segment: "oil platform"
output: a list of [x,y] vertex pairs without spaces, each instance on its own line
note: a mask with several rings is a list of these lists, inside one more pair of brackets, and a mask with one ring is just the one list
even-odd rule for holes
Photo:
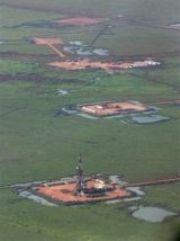
[[82,159],[81,155],[80,155],[77,167],[76,166],[77,172],[77,183],[75,191],[75,195],[80,196],[84,196],[84,195],[88,197],[99,197],[106,196],[107,192],[111,192],[115,190],[116,189],[116,185],[114,184],[110,184],[106,181],[101,178],[90,178],[86,180],[85,181],[84,174],[82,164]]
[[105,178],[97,176],[85,177],[84,173],[83,166],[82,156],[80,154],[76,168],[76,176],[72,178],[64,178],[58,181],[54,182],[44,183],[40,185],[35,187],[36,196],[37,194],[40,196],[55,203],[62,203],[66,205],[73,205],[98,202],[127,198],[129,198],[132,194],[125,188],[120,186],[119,184],[115,183],[108,178]]

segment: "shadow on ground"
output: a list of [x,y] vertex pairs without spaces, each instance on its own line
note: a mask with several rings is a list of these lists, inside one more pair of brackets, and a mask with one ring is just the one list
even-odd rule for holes
[[180,226],[178,226],[174,232],[174,234],[171,240],[169,241],[180,241]]

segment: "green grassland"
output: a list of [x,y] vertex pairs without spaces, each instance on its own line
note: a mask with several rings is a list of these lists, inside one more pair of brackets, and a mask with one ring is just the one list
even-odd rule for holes
[[[60,207],[62,208],[50,208],[36,205],[29,202],[22,201],[18,198],[13,200],[13,203],[9,204],[9,212],[11,212],[11,216],[6,216],[7,211],[1,208],[1,220],[6,222],[7,226],[1,225],[5,230],[9,230],[6,235],[2,235],[6,238],[3,240],[12,240],[11,232],[15,233],[18,238],[17,240],[23,240],[23,239],[39,241],[44,240],[72,240],[92,240],[96,241],[101,240],[116,240],[116,241],[125,239],[132,241],[139,239],[143,236],[147,236],[146,240],[150,241],[155,239],[158,235],[160,240],[168,240],[172,233],[173,227],[165,223],[162,225],[147,224],[140,221],[138,222],[130,217],[123,207],[122,205],[109,206],[101,204],[78,209],[74,208]],[[9,199],[13,198],[12,194],[6,191],[1,194],[5,197],[3,201],[7,203]],[[128,221],[128,232],[126,224]],[[175,226],[176,222],[172,222]]]
[[58,17],[62,17],[60,14],[50,13],[34,11],[23,9],[23,12],[22,9],[14,8],[3,6],[0,7],[1,25],[10,27],[16,25],[21,24],[24,22],[34,21],[38,21],[43,19],[50,20]]
[[[99,38],[95,44],[93,48],[100,47],[109,49],[110,53],[113,55],[121,57],[126,56],[141,55],[148,55],[152,56],[153,55],[160,56],[164,54],[168,54],[171,52],[179,52],[180,48],[179,39],[180,35],[180,31],[176,31],[168,29],[163,29],[144,27],[131,26],[127,25],[117,27],[113,27],[111,31],[112,31],[113,35],[104,35]],[[55,36],[63,38],[66,45],[69,41],[73,41],[80,40],[86,43],[86,44],[90,44],[91,42],[102,28],[104,28],[102,25],[97,27],[88,27],[63,28],[55,29],[51,28],[29,27],[28,28],[22,27],[17,28],[9,27],[1,27],[1,33],[2,39],[9,39],[12,41],[5,41],[5,43],[0,45],[0,51],[5,52],[9,51],[23,53],[50,54],[51,52],[48,48],[31,44],[28,40],[35,36],[47,36],[45,35]]]
[[[160,114],[171,117],[168,122],[145,125],[138,125],[130,122],[124,123],[119,119],[104,119],[92,120],[74,115],[56,115],[62,107],[84,103],[111,100],[137,100],[147,103],[154,103],[163,100],[170,100],[179,98],[180,59],[178,55],[180,49],[179,40],[180,32],[167,29],[161,29],[145,26],[139,26],[124,24],[112,29],[114,35],[103,36],[96,42],[95,47],[107,47],[115,57],[145,55],[156,56],[163,64],[159,68],[132,70],[112,75],[99,70],[93,71],[88,70],[71,72],[60,70],[45,65],[53,59],[51,51],[43,46],[36,46],[26,41],[36,35],[50,35],[63,37],[66,42],[73,40],[82,40],[89,44],[103,26],[57,28],[24,27],[14,28],[13,26],[26,22],[35,22],[41,20],[51,20],[69,13],[73,15],[83,14],[106,16],[114,16],[118,14],[123,14],[134,20],[164,25],[180,21],[178,0],[169,1],[165,0],[152,1],[136,0],[109,1],[103,0],[85,1],[79,0],[75,1],[55,0],[50,1],[36,0],[27,1],[19,0],[1,0],[0,3],[12,4],[23,8],[1,5],[0,10],[1,21],[0,32],[0,39],[8,41],[0,45],[0,122],[0,186],[39,180],[47,180],[67,176],[74,175],[77,157],[80,151],[83,155],[85,171],[87,175],[98,173],[109,175],[113,174],[122,175],[129,181],[137,181],[179,174],[179,148],[180,144],[179,127],[180,112],[178,105],[166,105],[160,106]],[[112,241],[171,241],[174,229],[179,225],[179,218],[159,224],[148,223],[132,218],[127,209],[127,205],[147,205],[162,206],[180,213],[180,199],[179,184],[161,186],[145,188],[146,195],[142,200],[130,203],[119,203],[111,205],[103,204],[92,205],[79,208],[65,207],[47,207],[22,198],[9,189],[0,189],[0,240],[5,241]],[[58,95],[57,89],[68,90],[68,94],[63,96]]]
[[[57,83],[51,83],[47,80],[40,84],[24,81],[12,81],[1,83],[0,93],[1,97],[0,130],[1,136],[0,143],[1,159],[0,157],[1,169],[0,181],[2,185],[55,178],[74,174],[75,160],[78,153],[81,150],[85,160],[84,166],[87,174],[96,173],[112,174],[116,173],[122,175],[129,181],[157,178],[161,176],[176,175],[179,164],[178,156],[179,136],[177,131],[178,127],[179,115],[177,107],[164,107],[160,112],[173,118],[168,123],[145,126],[133,125],[125,125],[119,120],[89,120],[74,116],[65,116],[53,117],[57,110],[65,105],[85,102],[118,98],[122,99],[133,98],[149,101],[159,97],[164,98],[168,95],[175,98],[175,92],[169,87],[163,85],[155,86],[144,79],[133,78],[128,75],[119,75],[112,77],[103,73],[97,73],[102,79],[92,84],[88,73],[83,83],[79,84]],[[150,235],[146,240],[168,240],[174,225],[178,225],[178,220],[160,225],[154,225],[135,220],[129,216],[125,204],[88,206],[78,209],[64,207],[56,208],[48,208],[21,198],[10,191],[1,191],[1,220],[10,231],[5,236],[3,224],[0,234],[2,240],[21,240],[30,235],[32,240],[70,240],[119,240],[124,239],[132,241],[143,238],[147,231]],[[147,195],[142,203],[157,205],[165,205],[172,209],[179,210],[179,203],[180,197],[178,189],[171,185],[162,188],[146,190]],[[57,96],[56,91],[59,88],[69,89],[69,96]],[[63,74],[68,79],[68,72]],[[166,232],[161,231],[165,226]]]
[[112,16],[120,14],[124,14],[129,17],[134,19],[139,20],[156,23],[168,23],[180,21],[179,10],[180,12],[180,4],[178,0],[172,0],[170,1],[166,0],[160,1],[162,0],[152,0],[148,1],[142,0],[115,0],[111,2],[107,0],[76,0],[75,5],[73,0],[63,0],[59,1],[57,0],[53,0],[49,3],[48,1],[40,0],[33,0],[29,1],[19,0],[14,1],[12,0],[1,0],[0,2],[6,4],[13,4],[14,6],[25,7],[32,9],[41,10],[45,10],[49,12],[54,11],[78,15],[77,14],[100,15],[105,16],[109,15]]
[[[47,35],[61,37],[64,39],[65,43],[75,40],[81,40],[88,44],[93,40],[98,33],[104,26],[102,25],[97,26],[58,28],[52,28],[49,26],[44,27],[38,26],[20,27],[16,28],[17,25],[25,23],[35,23],[41,20],[42,22],[62,17],[61,13],[59,14],[51,12],[41,12],[30,10],[15,9],[11,7],[2,6],[0,8],[1,24],[0,28],[1,34],[1,39],[7,40],[4,44],[0,45],[0,52],[5,52],[9,51],[23,53],[49,54],[52,52],[47,48],[33,45],[28,40],[35,36],[42,36]],[[180,32],[175,30],[159,28],[154,28],[150,26],[142,26],[123,24],[116,26],[112,23],[112,30],[113,35],[107,35],[101,36],[95,44],[94,47],[104,47],[109,49],[112,54],[122,57],[124,56],[141,55],[151,55],[155,54],[157,56],[164,54],[169,54],[169,52],[179,52],[180,46],[179,42]],[[35,7],[38,2],[33,5]],[[111,25],[112,20],[110,22]]]

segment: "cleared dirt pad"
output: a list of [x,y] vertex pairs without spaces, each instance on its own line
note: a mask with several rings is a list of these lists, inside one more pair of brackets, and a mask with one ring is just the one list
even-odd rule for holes
[[123,69],[130,69],[135,68],[150,67],[160,65],[160,64],[161,63],[150,60],[140,61],[136,61],[131,63],[125,62],[107,62],[95,61],[93,62],[88,59],[85,59],[81,60],[73,61],[69,61],[53,62],[48,64],[51,66],[52,66],[67,70],[74,70],[93,69],[102,69],[106,71],[117,71]]
[[78,26],[93,25],[101,23],[110,20],[107,18],[98,18],[82,17],[71,17],[73,18],[68,18],[56,20],[55,23],[63,26]]
[[40,45],[46,45],[54,51],[60,58],[64,58],[65,56],[62,52],[55,47],[55,45],[61,45],[63,44],[63,40],[60,38],[56,38],[52,37],[50,38],[46,38],[34,37],[33,41],[34,41],[35,44]]
[[[131,194],[131,193],[127,191],[123,188],[121,188],[117,186],[111,191],[107,192],[105,196],[96,197],[92,197],[85,195],[79,196],[81,195],[75,195],[74,193],[76,189],[76,182],[71,182],[73,183],[67,183],[56,185],[52,185],[46,186],[48,185],[41,186],[37,188],[37,193],[53,200],[57,202],[61,202],[69,204],[72,203],[79,203],[94,202],[112,200],[122,198],[126,198],[132,195]],[[87,182],[88,187],[90,188],[95,185],[96,181],[92,179]]]
[[144,105],[144,104],[137,102],[133,101],[129,101],[127,102],[111,102],[100,104],[92,105],[88,105],[80,106],[80,111],[87,114],[98,116],[98,117],[111,115],[115,115],[127,112],[143,112],[147,110],[149,108]]
[[38,45],[59,45],[63,44],[63,40],[61,38],[51,37],[43,37],[45,38],[39,37],[34,37],[33,40],[34,43]]

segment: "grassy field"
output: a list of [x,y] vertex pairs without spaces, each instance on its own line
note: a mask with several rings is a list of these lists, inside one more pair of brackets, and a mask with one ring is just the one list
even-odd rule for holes
[[80,14],[97,15],[106,16],[108,15],[113,16],[123,14],[133,19],[138,20],[156,23],[164,24],[176,22],[180,21],[179,10],[180,12],[180,4],[178,0],[172,0],[171,2],[167,0],[152,0],[148,1],[142,0],[114,0],[111,2],[107,0],[77,0],[75,5],[73,0],[61,0],[60,2],[57,0],[52,0],[49,5],[49,1],[39,0],[31,0],[31,2],[26,1],[22,0],[1,0],[0,2],[6,4],[11,4],[15,6],[24,7],[36,10],[45,10],[49,12],[53,11],[75,15]]
[[[116,0],[110,1],[102,0],[90,1],[78,0],[75,5],[73,1],[60,0],[44,1],[1,0],[0,13],[1,18],[0,39],[6,42],[0,45],[0,179],[0,186],[32,181],[50,179],[73,175],[75,171],[76,161],[79,152],[83,153],[85,171],[88,175],[96,173],[123,175],[127,181],[137,181],[175,175],[179,174],[180,166],[179,162],[180,128],[179,122],[180,114],[178,105],[165,105],[160,107],[160,114],[171,117],[168,122],[145,125],[139,125],[129,122],[125,124],[119,119],[104,119],[92,120],[73,115],[56,115],[62,107],[76,104],[109,100],[138,100],[144,103],[155,103],[162,100],[171,100],[179,98],[179,66],[180,62],[179,53],[180,48],[179,41],[180,32],[149,26],[142,26],[142,22],[158,25],[166,25],[180,20],[178,1],[154,0],[147,1],[141,0]],[[78,208],[60,207],[47,207],[22,198],[9,189],[0,189],[0,240],[5,241],[103,241],[171,241],[174,230],[179,226],[179,218],[159,224],[147,223],[133,218],[128,211],[128,205],[149,205],[165,207],[180,213],[180,199],[179,184],[145,188],[146,195],[143,199],[134,203],[100,204]],[[58,28],[23,27],[15,28],[14,26],[27,22],[46,21],[68,14],[87,14],[91,15],[110,16],[114,17],[118,14],[123,14],[128,18],[141,23],[137,26],[126,23],[112,28],[114,35],[103,36],[96,42],[95,47],[107,47],[115,58],[124,58],[129,55],[136,59],[140,56],[154,56],[162,62],[162,66],[154,69],[132,70],[111,75],[102,71],[82,71],[68,72],[49,67],[45,64],[56,59],[48,48],[33,45],[28,40],[35,35],[49,35],[62,36],[66,42],[73,40],[82,40],[89,44],[103,26]],[[57,94],[59,89],[67,90],[69,94],[62,96]]]
[[[4,44],[0,44],[0,52],[13,52],[33,54],[49,54],[51,53],[49,49],[33,45],[29,41],[33,37],[38,35],[42,36],[46,35],[62,37],[67,45],[68,41],[81,40],[88,44],[93,40],[98,33],[104,26],[102,25],[96,26],[60,28],[53,28],[47,24],[47,26],[38,26],[30,25],[40,21],[45,22],[62,17],[61,13],[59,14],[51,12],[36,11],[24,9],[16,9],[2,5],[0,8],[1,23],[0,30],[2,40],[5,40]],[[160,56],[172,53],[178,54],[180,47],[179,40],[180,32],[174,30],[162,28],[156,28],[140,23],[140,26],[135,22],[136,18],[130,22],[134,22],[137,24],[131,25],[126,23],[117,25],[116,21],[110,20],[109,24],[112,24],[112,30],[113,35],[102,35],[95,44],[94,47],[104,47],[109,49],[111,54],[121,57],[125,56],[144,55],[153,55]],[[30,27],[15,27],[25,23],[29,23]],[[36,1],[33,6],[33,10],[37,4],[41,5]],[[56,6],[55,1],[51,6]],[[118,9],[113,5],[112,5],[113,9]]]

